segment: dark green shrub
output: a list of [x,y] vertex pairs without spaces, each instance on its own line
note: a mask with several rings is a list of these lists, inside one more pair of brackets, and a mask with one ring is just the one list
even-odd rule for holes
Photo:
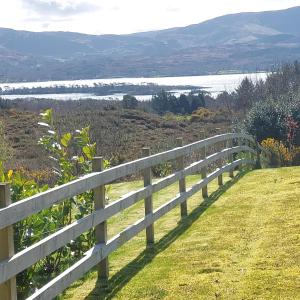
[[11,108],[11,101],[6,99],[0,98],[0,109],[6,109]]
[[170,112],[177,114],[191,114],[192,112],[200,107],[205,107],[205,93],[201,92],[197,94],[192,92],[187,95],[181,94],[179,98],[170,93],[163,90],[158,94],[153,96],[151,102],[151,106],[154,111],[160,114],[164,114]]
[[[287,146],[289,143],[288,135],[290,130],[289,125],[288,119],[292,119],[296,124],[300,124],[300,101],[291,100],[286,97],[282,97],[279,101],[269,101],[259,102],[255,104],[246,117],[244,124],[245,130],[250,134],[255,136],[260,143],[263,139],[272,138],[281,141],[283,141]],[[296,145],[300,145],[299,134],[299,130],[296,130],[294,139],[293,143]]]
[[138,101],[134,96],[128,95],[124,95],[123,97],[122,104],[123,108],[128,109],[136,109],[138,106]]

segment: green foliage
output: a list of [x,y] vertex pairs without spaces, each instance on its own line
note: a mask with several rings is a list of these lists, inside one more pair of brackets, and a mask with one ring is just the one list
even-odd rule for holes
[[187,95],[181,94],[178,98],[172,94],[163,90],[158,94],[153,96],[151,101],[151,105],[154,111],[160,114],[163,114],[167,112],[171,112],[177,114],[191,114],[195,110],[200,107],[205,107],[205,94],[201,92],[197,94],[191,93]]
[[124,95],[123,97],[122,104],[123,108],[128,109],[136,109],[138,106],[138,101],[134,96],[128,95]]
[[[48,217],[50,216],[49,209],[47,209],[37,215],[31,216],[20,222],[14,225],[14,231],[15,251],[18,252],[28,247],[53,231],[55,223],[51,222]],[[34,181],[25,177],[19,172],[14,172],[10,170],[7,172],[4,171],[3,163],[1,161],[0,166],[0,182],[9,182],[11,185],[11,196],[12,202],[16,202],[40,192],[47,190],[48,186],[39,187]],[[41,282],[41,275],[46,264],[42,262],[20,273],[17,277],[18,295],[21,299],[28,295],[28,293],[38,287]]]
[[164,162],[166,163],[161,163],[152,167],[152,173],[154,177],[160,177],[158,178],[165,177],[171,174],[173,170],[173,166],[171,162]]
[[256,103],[262,101],[267,101],[271,99],[280,102],[283,97],[293,100],[299,99],[300,85],[300,63],[296,61],[293,63],[288,63],[281,66],[273,72],[269,73],[265,81],[259,80],[255,83],[250,79],[246,77],[241,83],[236,90],[230,93],[225,92],[218,95],[217,100],[221,105],[226,106],[229,110],[233,109],[246,113]]
[[291,143],[298,145],[300,144],[300,132],[296,127],[295,129],[293,141],[289,141],[289,134],[292,129],[291,124],[289,120],[292,119],[296,124],[300,124],[300,102],[291,100],[283,96],[280,101],[271,101],[259,102],[251,109],[246,118],[244,123],[245,129],[248,133],[254,135],[259,142],[268,138],[273,138],[277,140],[282,141],[287,145]]
[[191,116],[188,115],[176,114],[169,112],[167,112],[163,117],[163,119],[167,121],[171,121],[180,122],[189,121],[191,120]]
[[228,112],[223,109],[214,110],[210,110],[206,108],[200,108],[193,112],[191,116],[191,121],[194,122],[214,123],[230,121],[229,120]]
[[[96,144],[91,142],[88,127],[84,128],[73,133],[58,134],[54,126],[52,110],[47,110],[41,114],[42,121],[38,124],[48,129],[47,133],[39,140],[39,144],[47,150],[53,163],[53,170],[56,175],[56,185],[61,185],[77,178],[82,175],[92,171],[91,161],[96,154]],[[30,246],[45,237],[81,218],[90,213],[94,210],[92,190],[73,197],[51,207],[16,224],[14,229],[15,237],[15,243],[16,253]],[[22,272],[17,277],[18,293],[20,298],[25,298],[35,290],[43,285],[50,279],[59,273],[80,257],[89,249],[94,245],[94,231],[91,229],[75,240],[51,254],[33,266]],[[12,201],[16,202],[48,189],[48,185],[40,186],[34,181],[28,178],[20,172],[15,172],[11,171],[5,172],[1,161],[0,166],[0,181],[11,182],[12,197]],[[105,166],[109,167],[109,162],[105,160]]]
[[73,133],[65,133],[61,137],[53,126],[53,120],[52,111],[50,109],[41,114],[42,120],[39,124],[47,128],[49,132],[39,140],[39,144],[43,146],[47,150],[50,155],[50,159],[54,162],[54,171],[58,178],[57,184],[62,184],[74,179],[81,175],[91,171],[91,160],[96,154],[96,144],[91,142],[90,139],[89,126],[80,130],[77,130]]
[[252,81],[252,80],[247,77],[245,78],[244,78],[239,86],[236,90],[236,92],[239,103],[238,103],[241,108],[245,111],[250,108],[252,104],[255,100],[255,86]]
[[[0,109],[7,109],[11,107],[11,103],[10,100],[0,98]],[[0,90],[1,92],[1,87]]]

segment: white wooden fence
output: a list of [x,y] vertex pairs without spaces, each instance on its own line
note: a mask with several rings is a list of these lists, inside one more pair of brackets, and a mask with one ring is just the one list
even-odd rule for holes
[[[222,185],[222,174],[227,171],[233,177],[233,170],[242,165],[254,165],[259,163],[260,151],[254,139],[248,135],[236,133],[231,133],[216,136],[183,146],[182,140],[178,140],[177,148],[164,152],[149,156],[149,149],[143,149],[143,158],[104,170],[101,158],[95,158],[93,164],[93,172],[78,179],[15,203],[10,203],[9,184],[1,184],[0,189],[0,300],[7,300],[16,299],[16,275],[78,237],[93,227],[96,231],[96,245],[86,252],[84,257],[33,294],[27,299],[51,299],[62,292],[96,265],[100,266],[100,277],[105,278],[109,277],[108,258],[109,254],[131,239],[143,230],[146,230],[146,239],[148,244],[154,243],[154,222],[180,204],[182,218],[187,215],[187,199],[202,189],[203,196],[207,197],[207,184],[218,177],[218,184]],[[65,227],[18,253],[14,253],[12,225],[57,203],[90,190],[94,190],[95,209],[93,213]],[[107,220],[111,217],[143,199],[145,203],[145,217],[130,226],[111,239],[107,241]],[[144,187],[123,196],[118,200],[105,206],[105,185],[128,175],[134,174],[143,171]],[[179,182],[179,194],[174,198],[157,209],[153,211],[152,195],[175,182]],[[170,160],[176,160],[178,168],[174,173],[152,184],[151,167]],[[218,143],[222,143],[227,145],[223,150],[210,155],[185,167],[184,158],[196,152],[210,147]],[[198,183],[186,190],[185,177],[196,173],[201,172],[201,177]],[[221,160],[228,160],[225,164],[220,166],[210,174],[206,174],[207,167]],[[250,153],[250,158],[233,160],[234,154],[243,152]]]

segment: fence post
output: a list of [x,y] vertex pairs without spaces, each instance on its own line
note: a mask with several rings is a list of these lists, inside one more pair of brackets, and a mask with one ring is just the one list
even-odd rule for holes
[[[230,169],[229,173],[229,177],[232,178],[234,177],[234,169],[232,169],[234,168]],[[228,139],[228,143],[229,147],[227,148],[232,148],[233,146],[233,141],[231,138],[229,141]],[[233,154],[230,154],[229,157],[229,163],[232,163],[233,161]]]
[[[242,138],[238,138],[238,146],[242,146]],[[242,171],[243,167],[243,166],[241,163],[238,168],[239,168],[239,171]],[[241,153],[243,152],[238,152]]]
[[[13,256],[14,254],[14,244],[13,227],[12,225],[0,230],[0,262]],[[15,300],[17,299],[16,276],[4,283],[0,284],[0,300]],[[11,203],[10,192],[10,185],[6,183],[0,183],[0,208],[8,207]]]
[[[207,198],[208,196],[208,192],[207,185],[202,188],[202,196],[203,198]],[[207,167],[203,167],[201,170],[201,178],[204,179],[207,177]],[[201,157],[204,161],[206,158],[206,146],[205,145],[202,149],[204,150],[201,151],[202,157]],[[203,138],[205,138],[205,133],[203,130]]]
[[[183,201],[180,206],[181,212],[181,217],[183,217],[187,216],[187,201]],[[181,193],[186,192],[186,181],[184,177],[183,179],[179,180],[179,192]],[[184,156],[180,156],[177,160],[178,171],[183,170],[184,168]],[[181,138],[177,138],[176,141],[176,146],[178,147],[182,147],[183,145],[183,139]]]
[[[218,177],[218,185],[221,186],[223,185],[223,174],[220,174]],[[222,160],[221,158],[218,162],[218,167],[221,168],[222,168]],[[224,142],[221,142],[221,151],[223,148]]]
[[[147,245],[150,245],[154,243],[154,224],[150,224],[146,229],[146,241]],[[153,199],[152,195],[144,199],[145,212],[145,216],[146,216],[153,213]],[[145,187],[152,184],[152,175],[151,166],[143,171],[144,187]],[[150,156],[150,148],[143,148],[142,151],[142,156],[145,157]]]
[[[96,187],[93,191],[94,191],[94,205],[96,210],[105,208],[105,185],[104,185]],[[106,243],[107,241],[107,221],[104,221],[96,226],[95,229],[96,244],[102,243]],[[107,257],[101,261],[98,265],[98,278],[103,280],[107,280],[109,276],[109,264],[108,257]],[[92,168],[93,172],[100,172],[104,170],[103,157],[95,157],[92,162]]]
[[[203,185],[202,192],[202,197],[205,198],[203,199],[208,198],[208,188],[206,184],[204,187]],[[207,168],[206,166],[202,168],[201,171],[201,179],[205,179],[207,176]],[[206,156],[206,147],[204,147],[205,156],[204,159]]]

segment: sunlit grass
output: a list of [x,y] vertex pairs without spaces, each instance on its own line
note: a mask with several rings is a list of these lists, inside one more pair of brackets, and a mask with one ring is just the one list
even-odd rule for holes
[[[207,299],[299,299],[300,283],[300,220],[300,168],[284,168],[254,171],[249,173],[232,185],[228,177],[224,177],[225,186],[220,190],[211,194],[210,198],[203,202],[200,192],[188,201],[189,215],[185,220],[181,221],[178,207],[155,223],[155,246],[145,249],[145,233],[141,234],[110,255],[110,280],[104,288],[97,280],[97,273],[93,270],[82,280],[74,284],[63,297],[67,299]],[[144,215],[143,201],[109,221],[109,232],[112,236]],[[142,182],[119,183],[112,187],[110,197],[114,199],[128,191],[142,186]],[[154,196],[155,208],[175,196],[178,190],[177,183]],[[199,176],[188,177],[189,186],[199,180]],[[209,187],[209,191],[217,191],[217,185],[215,180]]]

